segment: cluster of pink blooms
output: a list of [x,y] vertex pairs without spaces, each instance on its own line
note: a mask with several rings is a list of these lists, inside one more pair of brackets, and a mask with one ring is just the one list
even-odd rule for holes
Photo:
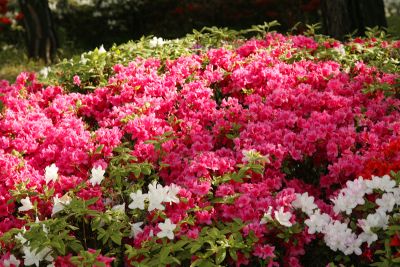
[[[301,259],[307,247],[317,236],[316,231],[305,230],[294,234],[287,243],[276,237],[277,231],[265,222],[273,218],[282,226],[289,227],[297,223],[304,225],[304,218],[291,212],[298,203],[298,196],[306,193],[315,199],[315,208],[337,219],[331,199],[336,197],[343,185],[359,176],[367,162],[381,153],[384,146],[400,138],[400,100],[385,96],[380,92],[365,94],[361,91],[370,84],[395,84],[398,75],[384,73],[359,61],[351,70],[345,70],[335,61],[300,60],[289,63],[291,58],[299,51],[307,50],[311,55],[319,46],[324,46],[305,36],[286,37],[279,34],[271,34],[262,40],[250,40],[235,50],[220,48],[163,62],[157,59],[138,59],[126,66],[116,65],[108,85],[85,94],[64,92],[61,86],[43,86],[36,81],[34,74],[21,73],[13,85],[0,81],[0,100],[3,106],[0,117],[0,235],[14,228],[21,228],[27,223],[20,215],[30,212],[19,209],[25,203],[12,201],[11,191],[23,182],[37,192],[42,193],[45,187],[54,188],[57,199],[61,199],[70,189],[87,180],[89,186],[79,191],[78,196],[84,199],[99,197],[93,208],[103,212],[113,206],[102,197],[106,190],[102,184],[91,176],[94,170],[106,170],[113,155],[113,150],[125,140],[131,140],[133,155],[141,162],[147,161],[153,164],[162,184],[179,188],[178,196],[187,200],[164,203],[168,226],[177,224],[186,218],[188,209],[197,208],[194,225],[182,224],[179,229],[159,236],[196,238],[203,227],[217,221],[228,222],[239,217],[245,224],[242,233],[244,237],[252,231],[258,239],[251,256],[269,260],[271,265],[301,266]],[[229,181],[216,186],[212,184],[213,178],[237,171],[237,165],[247,162],[245,151],[255,151],[269,159],[263,174],[253,173],[242,182]],[[160,226],[149,224],[132,225],[137,229],[128,243],[137,247],[160,231]],[[38,202],[37,214],[41,221],[54,216],[54,201],[47,202],[33,196],[29,200]],[[163,143],[161,151],[146,141],[155,139],[170,131],[174,138]],[[222,198],[237,195],[233,203],[210,203],[210,194]],[[53,255],[56,266],[68,266],[68,257]],[[45,178],[47,166],[57,167],[57,179]],[[237,266],[250,264],[252,259],[238,252]],[[11,253],[0,254],[0,262],[10,262]],[[79,75],[72,81],[79,86]],[[14,253],[15,262],[23,259]],[[109,267],[110,259],[104,256],[104,260]]]

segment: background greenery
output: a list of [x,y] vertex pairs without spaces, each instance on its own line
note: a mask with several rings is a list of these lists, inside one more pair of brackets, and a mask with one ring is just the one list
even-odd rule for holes
[[[199,30],[206,26],[228,27],[235,30],[248,28],[252,25],[261,24],[265,21],[279,20],[280,26],[276,30],[283,32],[290,30],[299,20],[303,24],[297,24],[297,34],[306,30],[305,24],[314,24],[320,21],[319,0],[245,0],[228,1],[220,0],[120,0],[48,0],[56,23],[56,28],[60,46],[57,62],[65,58],[71,58],[75,55],[79,55],[85,51],[92,50],[103,44],[108,51],[114,44],[120,44],[146,36],[154,35],[169,39],[180,38],[195,29]],[[44,62],[31,60],[26,56],[23,29],[20,24],[7,25],[0,22],[0,79],[5,79],[12,82],[21,71],[38,71],[45,67]],[[388,32],[395,38],[400,38],[400,2],[388,0],[385,2],[388,21]],[[16,1],[11,0],[10,7],[17,7]]]

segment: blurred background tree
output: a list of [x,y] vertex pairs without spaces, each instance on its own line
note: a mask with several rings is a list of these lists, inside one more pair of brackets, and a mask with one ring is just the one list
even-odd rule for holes
[[325,33],[335,38],[343,40],[346,34],[354,33],[357,35],[363,35],[367,27],[371,28],[376,26],[381,27],[387,27],[384,4],[383,0],[321,0],[322,19],[325,31]]
[[25,33],[26,45],[29,57],[34,58],[41,58],[47,63],[51,62],[55,59],[58,47],[56,34],[54,26],[53,19],[47,0],[19,0],[19,6],[23,16],[22,20],[24,25]]

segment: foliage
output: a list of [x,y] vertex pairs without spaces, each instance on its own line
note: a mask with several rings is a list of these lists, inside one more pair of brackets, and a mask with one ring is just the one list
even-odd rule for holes
[[106,50],[101,47],[36,73],[21,73],[13,84],[0,81],[0,196],[0,264],[75,266],[223,266],[242,265],[253,266],[308,265],[312,248],[318,247],[315,260],[321,266],[346,264],[387,266],[396,264],[399,256],[398,215],[400,203],[399,174],[400,169],[399,58],[400,42],[388,39],[384,33],[371,28],[366,38],[353,38],[346,44],[318,34],[318,25],[309,25],[303,35],[282,35],[271,30],[278,23],[272,22],[240,31],[210,27],[176,40],[165,40],[151,36]]

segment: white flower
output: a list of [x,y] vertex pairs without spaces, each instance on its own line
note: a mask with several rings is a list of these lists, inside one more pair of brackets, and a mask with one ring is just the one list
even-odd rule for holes
[[360,255],[362,254],[361,246],[363,242],[364,242],[362,238],[358,237],[357,238],[355,234],[351,234],[353,235],[350,235],[350,239],[346,240],[347,242],[347,246],[344,252],[345,255],[349,255],[353,254]]
[[280,211],[274,211],[274,215],[276,220],[282,225],[287,227],[291,227],[292,225],[291,221],[290,223],[290,219],[292,216],[293,215],[289,212],[284,212],[284,208],[282,207],[278,210]]
[[[15,239],[19,240],[22,245],[26,243],[27,242],[27,238],[26,240],[21,232],[19,233],[15,236]],[[23,234],[24,233],[26,232],[25,225],[22,230]]]
[[45,168],[45,179],[47,185],[50,181],[51,181],[55,182],[58,178],[58,168],[54,163]]
[[396,204],[397,205],[399,205],[400,207],[400,186],[395,188],[392,190],[392,194],[393,193]]
[[327,214],[325,213],[321,214],[319,209],[317,209],[314,214],[310,215],[309,219],[307,219],[303,222],[308,226],[308,233],[310,234],[319,233],[323,232],[326,226],[330,223],[331,219],[331,217]]
[[373,214],[369,214],[366,219],[364,219],[358,220],[358,224],[362,229],[364,232],[369,233],[373,233],[371,229],[372,228],[381,228],[386,229],[388,224],[389,216],[382,212],[378,211],[377,212]]
[[39,71],[39,73],[43,78],[47,78],[48,74],[49,73],[51,68],[49,67],[45,67]]
[[101,54],[106,53],[106,51],[103,45],[102,44],[98,50],[98,53]]
[[332,48],[337,51],[340,55],[346,55],[346,53],[343,45],[342,44],[337,47]]
[[361,241],[363,242],[367,242],[368,246],[369,246],[378,239],[378,238],[377,234],[376,234],[372,232],[369,233],[363,232],[359,235],[359,239],[363,240]]
[[292,202],[292,206],[295,208],[299,208],[300,209],[309,216],[314,213],[314,209],[318,208],[317,207],[317,206],[314,202],[314,197],[308,195],[308,192],[306,192],[302,194],[296,194],[296,200]]
[[396,204],[396,200],[394,194],[392,193],[384,193],[381,198],[376,200],[376,204],[380,205],[379,206],[378,211],[380,211],[384,213],[392,211],[395,204]]
[[80,63],[84,65],[88,62],[88,60],[85,56],[85,53],[81,55],[81,58],[79,62]]
[[144,231],[141,228],[141,227],[143,224],[143,222],[136,222],[138,223],[136,223],[131,224],[130,222],[131,229],[130,236],[128,237],[132,238],[132,237],[136,238],[136,236],[140,233]]
[[174,184],[171,184],[171,185],[167,187],[167,195],[165,197],[164,202],[169,202],[169,203],[173,202],[175,203],[179,203],[179,198],[177,196],[180,190],[180,187]]
[[22,207],[19,207],[18,211],[23,212],[23,211],[27,211],[33,209],[34,207],[31,202],[30,198],[28,196],[24,199],[21,199],[21,201]]
[[362,205],[365,203],[364,196],[369,190],[365,182],[361,176],[353,181],[349,181],[346,183],[346,187],[341,190],[336,198],[331,200],[334,204],[334,211],[337,215],[341,212],[345,211],[347,215],[351,214],[352,210],[358,205]]
[[50,262],[54,260],[52,256],[51,255],[52,250],[51,249],[47,247],[43,249],[38,253],[35,251],[38,249],[31,251],[30,247],[24,246],[23,245],[22,251],[23,249],[24,257],[23,255],[24,261],[24,265],[26,266],[35,265],[38,267],[41,261],[45,260]]
[[50,232],[49,231],[45,224],[42,224],[42,229],[43,231],[46,235]]
[[367,186],[371,191],[375,189],[379,189],[385,192],[391,192],[394,187],[396,186],[396,182],[395,181],[391,179],[389,175],[385,175],[381,177],[373,176],[371,180],[367,180],[366,183]]
[[123,213],[125,213],[125,203],[122,204],[113,206],[111,210]]
[[101,185],[100,184],[104,178],[104,176],[105,170],[104,170],[99,166],[96,168],[92,168],[91,172],[91,176],[90,180],[89,180],[92,185],[92,186],[99,185]]
[[144,210],[144,202],[148,195],[146,194],[142,194],[142,191],[140,190],[136,191],[138,192],[132,193],[130,195],[130,199],[131,197],[132,201],[129,205],[128,208],[132,209],[139,208],[140,210]]
[[71,201],[71,197],[70,197],[66,194],[60,198],[57,197],[59,196],[55,196],[53,199],[54,204],[52,209],[52,213],[51,216],[53,217],[56,213],[61,211],[63,210],[65,206],[69,205]]
[[11,265],[18,266],[20,265],[20,260],[19,260],[12,254],[11,253],[9,259],[7,259],[3,261],[4,267],[10,267]]
[[351,244],[351,242],[355,242],[356,238],[355,234],[349,229],[346,223],[341,223],[340,221],[336,220],[328,224],[325,229],[325,234],[324,239],[327,246],[331,248],[333,251],[337,251],[337,250],[341,251],[345,253],[349,244]]
[[161,230],[161,231],[157,233],[157,237],[161,238],[166,237],[167,237],[171,240],[174,239],[174,235],[173,231],[176,227],[176,224],[172,224],[170,219],[166,219],[164,223],[159,223],[158,226]]
[[151,48],[158,47],[156,46],[161,46],[165,43],[163,39],[161,38],[154,37],[150,40],[149,44]]
[[149,185],[148,199],[149,201],[148,211],[151,211],[155,209],[162,210],[166,209],[165,208],[161,203],[167,198],[168,191],[168,187],[163,187],[155,181],[153,181],[153,183]]
[[53,262],[49,264],[48,263],[47,267],[55,267],[55,262]]
[[267,224],[268,222],[273,220],[271,214],[272,216],[272,208],[270,205],[266,213],[264,213],[263,217],[260,222],[260,224]]

